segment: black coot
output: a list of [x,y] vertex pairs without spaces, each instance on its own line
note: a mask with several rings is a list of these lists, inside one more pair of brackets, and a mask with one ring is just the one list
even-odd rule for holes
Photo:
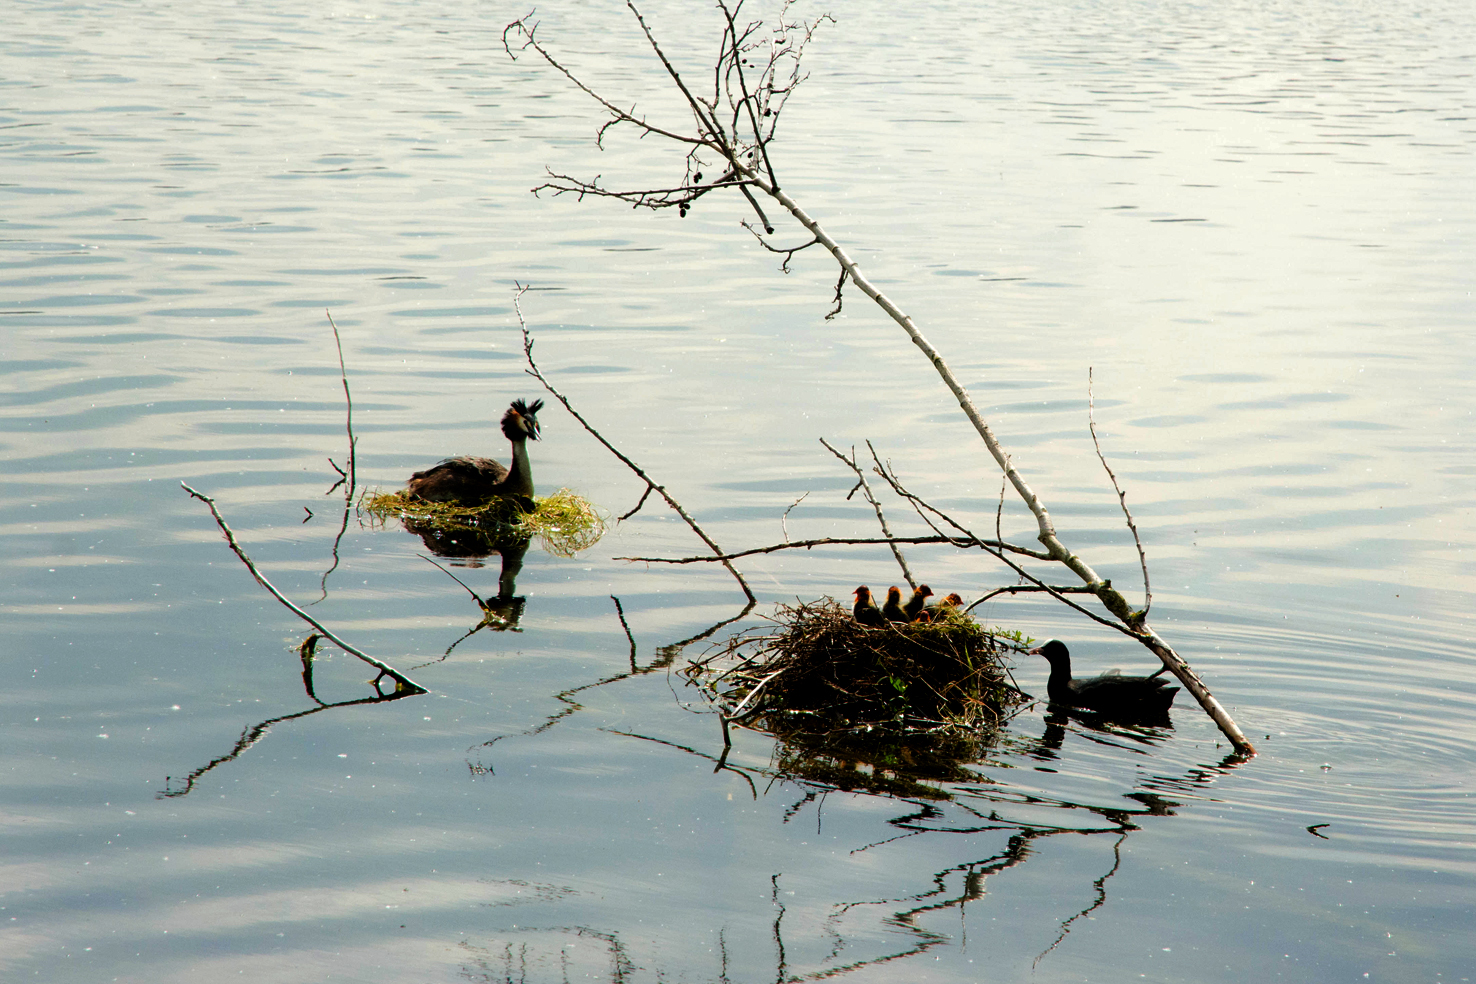
[[1070,656],[1067,646],[1058,640],[1052,640],[1029,652],[1043,656],[1049,662],[1051,670],[1047,688],[1049,698],[1052,702],[1101,712],[1105,714],[1138,715],[1160,714],[1167,711],[1180,688],[1167,686],[1166,680],[1158,677],[1125,676],[1112,672],[1090,678],[1072,678]]

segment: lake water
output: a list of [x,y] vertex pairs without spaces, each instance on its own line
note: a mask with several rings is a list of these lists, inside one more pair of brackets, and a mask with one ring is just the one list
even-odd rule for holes
[[[522,631],[468,633],[482,614],[409,533],[350,522],[336,553],[345,416],[328,308],[339,325],[354,398],[360,484],[389,489],[446,454],[507,454],[494,422],[511,398],[543,395],[523,373],[513,282],[551,380],[730,549],[774,543],[789,536],[873,535],[876,522],[819,442],[877,446],[914,490],[986,529],[994,519],[998,474],[926,361],[857,291],[827,323],[835,267],[807,252],[785,276],[742,227],[742,200],[707,198],[688,217],[529,195],[546,166],[643,188],[679,177],[680,160],[625,134],[594,150],[597,107],[531,58],[508,61],[500,32],[525,7],[368,1],[310,5],[165,2],[15,5],[0,47],[0,357],[4,476],[0,609],[0,976],[12,981],[694,981],[1467,981],[1476,975],[1476,658],[1476,493],[1476,206],[1476,27],[1466,4],[961,4],[833,7],[785,118],[776,163],[786,187],[917,321],[962,377],[1074,550],[1137,598],[1138,560],[1086,431],[1089,366],[1103,446],[1129,495],[1153,570],[1155,626],[1199,671],[1261,752],[1237,764],[1215,726],[1181,693],[1171,730],[1106,733],[1029,708],[967,769],[895,768],[912,792],[884,791],[868,763],[838,755],[822,776],[763,734],[738,729],[723,771],[721,730],[701,700],[659,650],[740,611],[742,597],[721,569],[632,565],[613,558],[702,552],[672,512],[650,505],[573,560],[532,548],[518,578]],[[264,573],[329,626],[431,688],[426,696],[313,710],[294,650],[308,629],[253,582],[181,480],[213,496]],[[667,114],[671,96],[622,5],[563,2],[541,9],[541,37],[620,102]],[[742,562],[762,606],[902,580],[883,548],[776,553]],[[554,405],[532,450],[539,491],[569,486],[617,517],[639,499],[639,482]],[[991,622],[1071,642],[1081,672],[1154,666],[1147,652],[1048,601],[997,599],[982,611]],[[978,555],[915,547],[908,559],[932,586],[973,596],[1012,579]],[[664,3],[646,13],[693,73],[717,45],[711,9]],[[316,664],[315,693],[330,705],[371,696],[362,663],[328,648]],[[452,569],[480,594],[496,593],[495,560]],[[1028,656],[1014,670],[1023,688],[1044,693],[1045,663]],[[1030,516],[1010,503],[1004,532],[1028,541]],[[927,532],[899,503],[887,501],[899,534]]]

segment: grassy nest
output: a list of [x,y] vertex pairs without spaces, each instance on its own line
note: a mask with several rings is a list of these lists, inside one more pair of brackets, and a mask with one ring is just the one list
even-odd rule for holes
[[524,511],[525,502],[507,498],[496,498],[479,505],[424,501],[410,496],[404,490],[388,493],[379,490],[367,491],[360,501],[360,509],[380,524],[394,518],[420,533],[429,527],[448,534],[461,533],[472,534],[494,540],[506,538],[536,536],[549,553],[562,557],[572,557],[595,544],[606,532],[605,520],[592,503],[566,488],[545,497],[532,497],[532,511]]
[[963,731],[996,724],[1025,697],[1008,681],[1005,654],[1019,649],[1024,640],[1018,633],[990,630],[959,610],[940,610],[934,621],[869,627],[856,623],[850,610],[828,597],[815,602],[779,606],[767,626],[736,635],[689,666],[686,673],[734,718],[777,734],[834,734],[839,730]]

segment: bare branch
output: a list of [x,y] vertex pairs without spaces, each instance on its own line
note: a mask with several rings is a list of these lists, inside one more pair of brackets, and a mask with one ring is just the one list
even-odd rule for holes
[[348,381],[340,334],[330,312],[325,308],[325,313],[330,323],[334,336],[341,374],[341,379],[346,401],[346,427],[349,443],[349,450],[347,462],[347,472],[348,488],[345,495],[347,502],[352,500],[356,484],[356,439],[352,426],[352,399]]
[[617,522],[621,522],[633,516],[640,510],[647,500],[655,487],[648,484],[636,505],[626,513],[617,518]]
[[1140,619],[1146,619],[1151,605],[1151,589],[1144,547],[1133,517],[1126,504],[1125,497],[1126,493],[1121,488],[1115,474],[1109,465],[1102,451],[1095,428],[1094,415],[1093,370],[1089,366],[1089,428],[1098,458],[1108,475],[1116,492],[1128,526],[1132,533],[1139,557],[1143,577],[1145,600],[1143,609],[1135,615]]
[[[904,487],[889,466],[882,463],[874,448],[868,440],[868,447],[871,452],[875,466],[874,471],[886,480],[895,493],[911,503],[921,519],[939,535],[957,541],[961,539],[968,544],[989,545],[1038,560],[1049,561],[1054,559],[1049,554],[1007,542],[1001,537],[993,542],[984,540],[946,514]],[[931,513],[958,532],[959,536],[948,536],[928,518],[927,513]]]
[[[645,557],[617,557],[613,559],[635,562],[670,564],[676,565],[717,562],[790,549],[809,549],[816,546],[837,545],[941,544],[949,544],[956,547],[969,547],[978,546],[988,549],[997,549],[999,545],[992,541],[977,541],[971,538],[939,536],[855,538],[834,538],[828,537],[794,541],[753,548],[720,555],[679,558]],[[1004,548],[1023,553],[1023,548],[1006,543]]]
[[781,517],[781,527],[786,544],[789,542],[789,535],[787,529],[787,517],[791,511],[803,501],[811,493],[807,491],[797,499],[786,509]]
[[814,239],[798,247],[786,248],[775,247],[767,242],[746,220],[740,224],[751,233],[759,243],[767,250],[774,253],[784,255],[785,258],[781,264],[781,271],[787,274],[789,273],[789,263],[795,254],[818,244],[818,240]]
[[704,195],[721,188],[740,187],[748,182],[728,179],[697,187],[685,184],[673,187],[618,191],[599,187],[600,175],[588,180],[547,170],[548,176],[552,179],[534,187],[532,191],[535,195],[545,190],[552,191],[552,197],[571,194],[581,201],[585,196],[610,198],[626,202],[635,207],[658,209],[674,207],[681,209],[689,208],[691,203]]
[[[963,611],[967,612],[998,595],[1006,593],[1023,593],[1044,592],[1046,588],[1031,584],[1016,584],[993,589],[977,600],[969,604]],[[1082,585],[1062,586],[1058,585],[1051,585],[1050,590],[1064,594],[1069,593],[1094,594],[1093,590],[1090,586]]]
[[670,493],[662,486],[658,484],[635,462],[620,451],[574,409],[567,398],[548,381],[537,365],[532,353],[534,342],[521,310],[520,299],[527,287],[518,283],[514,298],[515,309],[523,334],[525,357],[529,367],[526,372],[538,380],[550,394],[561,402],[569,413],[598,441],[647,484],[647,492],[653,491],[659,494],[709,548],[737,582],[750,603],[756,603],[756,598],[745,579],[732,565],[721,549]]
[[1002,540],[1002,514],[1007,486],[1007,478],[1001,475],[1001,486],[996,513],[996,539]]
[[347,375],[340,334],[330,312],[325,308],[325,313],[333,330],[346,402],[346,427],[348,442],[347,470],[341,469],[330,458],[329,462],[341,477],[325,494],[329,494],[346,482],[343,513],[340,528],[334,539],[331,553],[333,562],[320,579],[320,602],[327,598],[326,580],[342,562],[339,553],[342,539],[346,533],[356,490],[356,446],[357,440],[352,427],[352,400]]
[[518,57],[509,40],[510,35],[521,35],[525,41],[517,47],[519,51],[531,48],[551,66],[580,90],[601,104],[612,117],[615,123],[625,122],[633,125],[648,133],[659,135],[679,143],[712,146],[711,142],[691,137],[656,126],[621,109],[586,84],[552,55],[536,38],[537,23],[530,25],[526,17],[511,22],[503,30],[503,41],[505,50],[514,61]]
[[841,313],[843,306],[843,288],[848,276],[848,271],[842,268],[834,290],[834,307],[823,317],[827,321],[832,320]]
[[[979,545],[1018,570],[1003,554],[1012,551],[1063,565],[1088,586],[1120,624],[1106,621],[1053,592],[1064,603],[1132,636],[1156,653],[1186,686],[1240,752],[1253,755],[1255,749],[1187,664],[1147,625],[1142,612],[1135,612],[1122,594],[1061,542],[1044,503],[1021,475],[948,363],[908,316],[864,274],[844,248],[778,184],[768,151],[782,106],[803,78],[799,68],[800,54],[820,21],[791,23],[781,14],[766,64],[751,90],[743,61],[764,42],[755,39],[756,25],[739,26],[740,0],[719,0],[725,23],[714,75],[714,96],[710,104],[694,96],[666,56],[632,0],[627,1],[651,47],[692,110],[698,126],[697,136],[674,136],[617,107],[582,83],[543,49],[526,18],[508,26],[503,44],[512,55],[509,34],[516,34],[583,91],[597,99],[617,122],[629,122],[650,134],[668,135],[691,154],[699,147],[715,151],[725,159],[731,172],[722,184],[736,186],[757,211],[756,189],[777,202],[834,258],[840,268],[830,319],[839,314],[847,278],[889,315],[930,362],[982,440],[995,463],[1034,516],[1043,552],[1023,551],[1002,543],[992,548],[971,533],[964,538],[968,545]],[[691,184],[678,189],[623,193],[633,205],[677,204],[683,213],[690,202]],[[619,198],[621,194],[563,178],[569,184],[554,191]],[[725,129],[717,114],[722,104],[731,115],[731,129]],[[914,507],[933,529],[926,504],[913,500]],[[787,60],[791,67],[788,81],[779,81],[779,66]],[[960,525],[933,510],[946,525],[962,530]],[[758,211],[766,231],[773,231],[766,217]],[[1051,591],[1044,583],[1021,572],[1027,578]],[[740,136],[740,130],[752,131],[753,137]],[[997,533],[1002,507],[996,513]]]
[[[820,441],[824,447],[845,464],[855,473],[858,479],[858,486],[875,511],[883,536],[893,541],[893,534],[889,527],[881,506],[874,496],[862,470],[856,463],[854,447],[849,457],[842,454],[822,437]],[[892,541],[889,545],[909,586],[915,590],[918,585],[897,543]]]
[[387,675],[396,682],[397,686],[420,693],[429,693],[427,689],[421,686],[388,664],[365,653],[343,640],[283,595],[259,570],[239,544],[232,530],[218,510],[214,499],[199,492],[182,481],[181,487],[190,495],[206,504],[223,533],[228,544],[245,565],[256,581],[281,603],[341,649],[379,669],[381,674],[372,682],[378,690],[378,680]]
[[[704,104],[693,95],[654,37],[639,10],[631,0],[627,0],[626,4],[636,18],[652,49],[673,81],[687,101],[698,121],[699,127],[706,128],[711,136],[719,138],[726,136],[715,116],[708,113]],[[715,149],[721,150],[729,144],[725,141],[701,141],[716,144]]]
[[[735,22],[735,12],[742,7],[742,0],[731,10],[723,0],[719,0],[717,5],[727,19],[729,35],[735,40],[731,49],[734,53],[732,60],[732,68],[737,77],[741,96],[740,105],[747,112],[756,145],[761,155],[772,186],[779,187],[779,182],[767,152],[767,143],[757,118],[754,114],[753,99],[749,93],[743,73],[742,47]],[[745,40],[757,26],[752,24],[744,36]],[[766,228],[770,225],[765,221]]]

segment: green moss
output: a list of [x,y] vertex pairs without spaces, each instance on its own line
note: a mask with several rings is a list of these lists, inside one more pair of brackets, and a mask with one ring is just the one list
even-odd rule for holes
[[462,532],[477,533],[492,537],[536,536],[548,552],[560,557],[571,557],[595,544],[606,533],[606,524],[598,509],[589,501],[566,488],[545,497],[532,497],[533,510],[526,513],[516,499],[498,498],[473,506],[456,503],[422,501],[403,492],[368,491],[360,498],[359,509],[373,521],[383,525],[391,519],[423,529],[429,527],[448,533]]

